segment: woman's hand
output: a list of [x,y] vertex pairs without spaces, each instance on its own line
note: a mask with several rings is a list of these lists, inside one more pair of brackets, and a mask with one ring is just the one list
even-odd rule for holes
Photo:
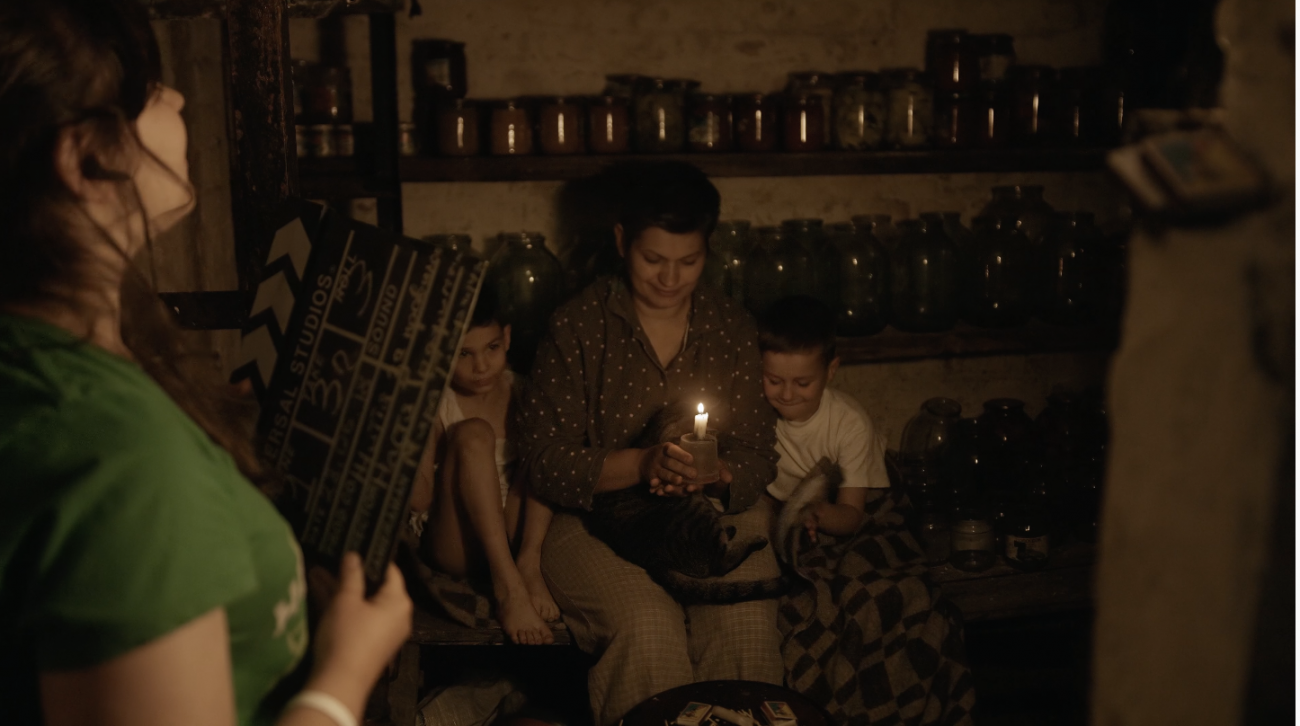
[[307,688],[323,691],[339,699],[359,716],[363,711],[368,695],[381,673],[410,634],[413,605],[406,591],[404,580],[396,565],[389,563],[383,584],[373,597],[366,599],[362,561],[356,553],[345,553],[341,568],[338,588],[317,629],[315,647],[315,666]]
[[693,457],[687,452],[670,441],[644,450],[641,459],[639,469],[642,480],[648,482],[652,492],[661,495],[684,496],[700,489],[700,485],[683,483],[696,477],[697,471],[692,467]]

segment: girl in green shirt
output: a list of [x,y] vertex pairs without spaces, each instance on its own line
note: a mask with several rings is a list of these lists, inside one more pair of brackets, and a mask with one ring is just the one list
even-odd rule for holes
[[245,441],[183,367],[187,358],[166,312],[133,268],[132,257],[192,209],[181,94],[161,84],[158,48],[145,11],[133,0],[6,0],[0,4],[0,413],[0,714],[11,724],[202,725],[268,723],[327,726],[356,725],[373,682],[409,633],[411,604],[395,567],[374,597],[365,598],[361,565],[354,555],[344,560],[338,589],[320,622],[307,687],[297,693],[285,676],[295,671],[307,648],[306,591],[301,555],[288,526],[250,482],[266,478]]

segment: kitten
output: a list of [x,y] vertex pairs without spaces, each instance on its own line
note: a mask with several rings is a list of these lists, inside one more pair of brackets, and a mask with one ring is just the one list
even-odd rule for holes
[[841,471],[824,458],[796,487],[782,507],[773,524],[773,538],[778,559],[804,579],[812,581],[811,573],[799,566],[798,555],[805,532],[803,521],[807,513],[818,504],[829,500],[829,495],[842,479]]
[[[737,539],[735,527],[722,525],[721,515],[705,495],[699,492],[682,497],[657,495],[650,492],[648,485],[640,484],[624,489],[594,495],[591,513],[585,519],[588,531],[625,559],[645,569],[652,578],[681,603],[727,603],[773,597],[782,593],[789,583],[787,576],[745,581],[721,581],[712,579],[732,571],[751,554],[768,546],[768,539],[760,535]],[[652,420],[634,446],[646,446],[675,439],[689,430],[689,416],[672,416],[666,408]]]

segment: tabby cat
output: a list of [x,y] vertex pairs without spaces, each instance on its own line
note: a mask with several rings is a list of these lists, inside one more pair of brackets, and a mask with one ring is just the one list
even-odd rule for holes
[[[759,535],[737,539],[735,527],[723,525],[720,513],[701,492],[681,497],[654,495],[645,483],[620,490],[596,494],[593,498],[592,509],[585,519],[588,531],[609,546],[619,556],[645,569],[650,576],[681,603],[726,603],[768,598],[781,594],[789,584],[787,576],[745,581],[723,581],[714,579],[735,569],[751,554],[768,546],[768,539]],[[675,439],[689,430],[687,415],[673,416],[665,409],[652,420],[634,446],[646,446]]]

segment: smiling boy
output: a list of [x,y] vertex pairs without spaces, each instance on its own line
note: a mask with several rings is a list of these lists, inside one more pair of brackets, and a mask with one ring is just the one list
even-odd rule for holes
[[818,531],[838,537],[854,533],[862,523],[866,502],[881,495],[890,485],[884,465],[884,446],[865,410],[851,397],[828,386],[841,364],[835,352],[834,314],[825,304],[805,295],[777,300],[759,322],[759,347],[762,354],[764,396],[780,416],[777,425],[778,476],[768,487],[766,492],[779,502],[785,502],[799,485],[815,468],[829,465],[838,468],[843,477],[833,501],[821,501],[805,515],[804,526],[815,543]]

